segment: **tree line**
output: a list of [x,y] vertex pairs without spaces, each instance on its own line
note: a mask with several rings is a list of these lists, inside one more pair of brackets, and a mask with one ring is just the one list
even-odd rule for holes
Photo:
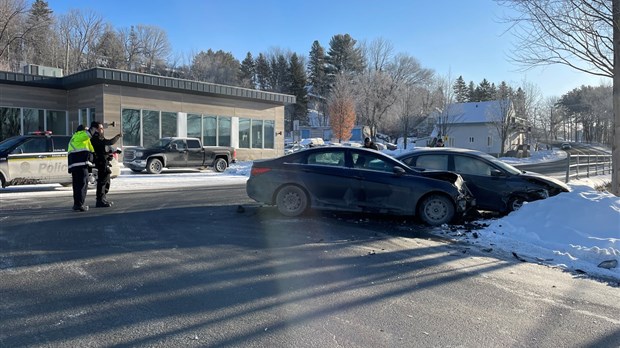
[[[449,115],[447,105],[454,103],[495,100],[511,100],[518,117],[525,120],[532,137],[546,143],[560,138],[610,144],[613,125],[612,91],[610,86],[582,86],[562,96],[544,99],[537,87],[525,81],[515,88],[502,80],[497,85],[484,79],[478,83],[466,83],[463,77],[440,76],[431,69],[423,67],[416,58],[406,53],[397,53],[390,42],[381,38],[360,43],[348,34],[335,34],[325,48],[318,40],[311,43],[308,56],[275,48],[255,55],[249,51],[241,62],[228,51],[207,49],[184,59],[173,53],[166,32],[158,26],[139,24],[125,28],[115,28],[96,13],[75,9],[61,15],[55,15],[46,1],[36,0],[29,5],[25,0],[4,0],[0,5],[0,67],[8,71],[20,71],[23,62],[61,68],[66,75],[96,67],[104,67],[295,95],[297,102],[285,108],[285,130],[290,133],[295,123],[310,125],[309,111],[314,115],[315,125],[331,127],[337,140],[349,140],[354,124],[366,126],[371,135],[384,134],[391,140],[410,137],[430,132],[430,128],[439,123],[441,135],[449,135],[449,125],[457,120],[458,115]],[[501,137],[507,135],[507,120],[500,118],[495,122]],[[429,114],[438,119],[428,123]]]

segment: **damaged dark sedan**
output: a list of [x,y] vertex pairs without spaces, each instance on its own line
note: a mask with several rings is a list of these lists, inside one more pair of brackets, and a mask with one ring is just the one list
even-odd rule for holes
[[522,171],[488,154],[474,150],[455,148],[423,148],[395,157],[414,169],[447,170],[455,172],[461,175],[476,199],[477,208],[481,210],[494,211],[505,214],[518,209],[526,202],[534,201],[556,195],[570,190],[566,184],[554,178],[531,172]]
[[328,210],[354,212],[364,212],[395,215],[416,216],[429,225],[440,225],[462,216],[476,203],[459,174],[443,171],[419,171],[409,168],[405,164],[377,151],[360,148],[330,146],[312,148],[273,159],[254,161],[246,188],[249,197],[259,202],[275,206],[284,216],[297,216],[303,214],[308,208]]

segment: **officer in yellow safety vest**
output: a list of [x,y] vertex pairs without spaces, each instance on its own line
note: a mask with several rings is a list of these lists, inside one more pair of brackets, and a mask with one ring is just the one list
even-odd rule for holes
[[82,212],[87,211],[89,207],[83,203],[85,202],[88,186],[88,180],[89,172],[94,165],[94,149],[91,143],[91,133],[81,124],[73,135],[69,143],[68,150],[68,170],[72,176],[73,198],[74,199],[73,210]]

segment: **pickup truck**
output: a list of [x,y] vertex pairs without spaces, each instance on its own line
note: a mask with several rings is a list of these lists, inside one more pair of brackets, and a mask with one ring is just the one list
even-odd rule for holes
[[236,150],[231,147],[218,147],[202,146],[200,139],[196,138],[168,137],[160,139],[158,142],[146,148],[142,147],[124,148],[123,165],[134,172],[138,173],[145,170],[151,174],[160,174],[164,168],[200,168],[211,167],[218,172],[223,172],[230,164],[236,162]]

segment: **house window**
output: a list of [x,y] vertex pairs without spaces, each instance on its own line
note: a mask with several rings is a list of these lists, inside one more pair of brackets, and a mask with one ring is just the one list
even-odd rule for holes
[[140,110],[132,109],[122,109],[122,121],[123,143],[124,146],[140,146],[140,131],[141,125],[140,114]]
[[218,119],[218,146],[231,146],[231,133],[232,121],[231,117],[220,116]]
[[177,124],[178,114],[174,112],[161,112],[161,137],[173,137],[177,136]]
[[469,141],[470,143],[474,143],[474,137],[469,137]]
[[250,119],[246,118],[240,118],[239,121],[239,147],[242,148],[250,148],[250,123],[251,123]]
[[275,145],[275,121],[271,120],[265,120],[264,123],[264,148],[266,148],[273,149]]
[[200,139],[202,135],[201,130],[202,132],[202,117],[201,115],[193,114],[188,114],[187,117],[187,133],[188,137],[198,138]]
[[217,116],[203,116],[203,144],[206,146],[217,146]]
[[251,123],[251,138],[252,148],[262,148],[263,146],[263,121],[261,120],[252,120]]
[[487,139],[487,146],[491,146],[492,144],[492,137],[489,136]]

